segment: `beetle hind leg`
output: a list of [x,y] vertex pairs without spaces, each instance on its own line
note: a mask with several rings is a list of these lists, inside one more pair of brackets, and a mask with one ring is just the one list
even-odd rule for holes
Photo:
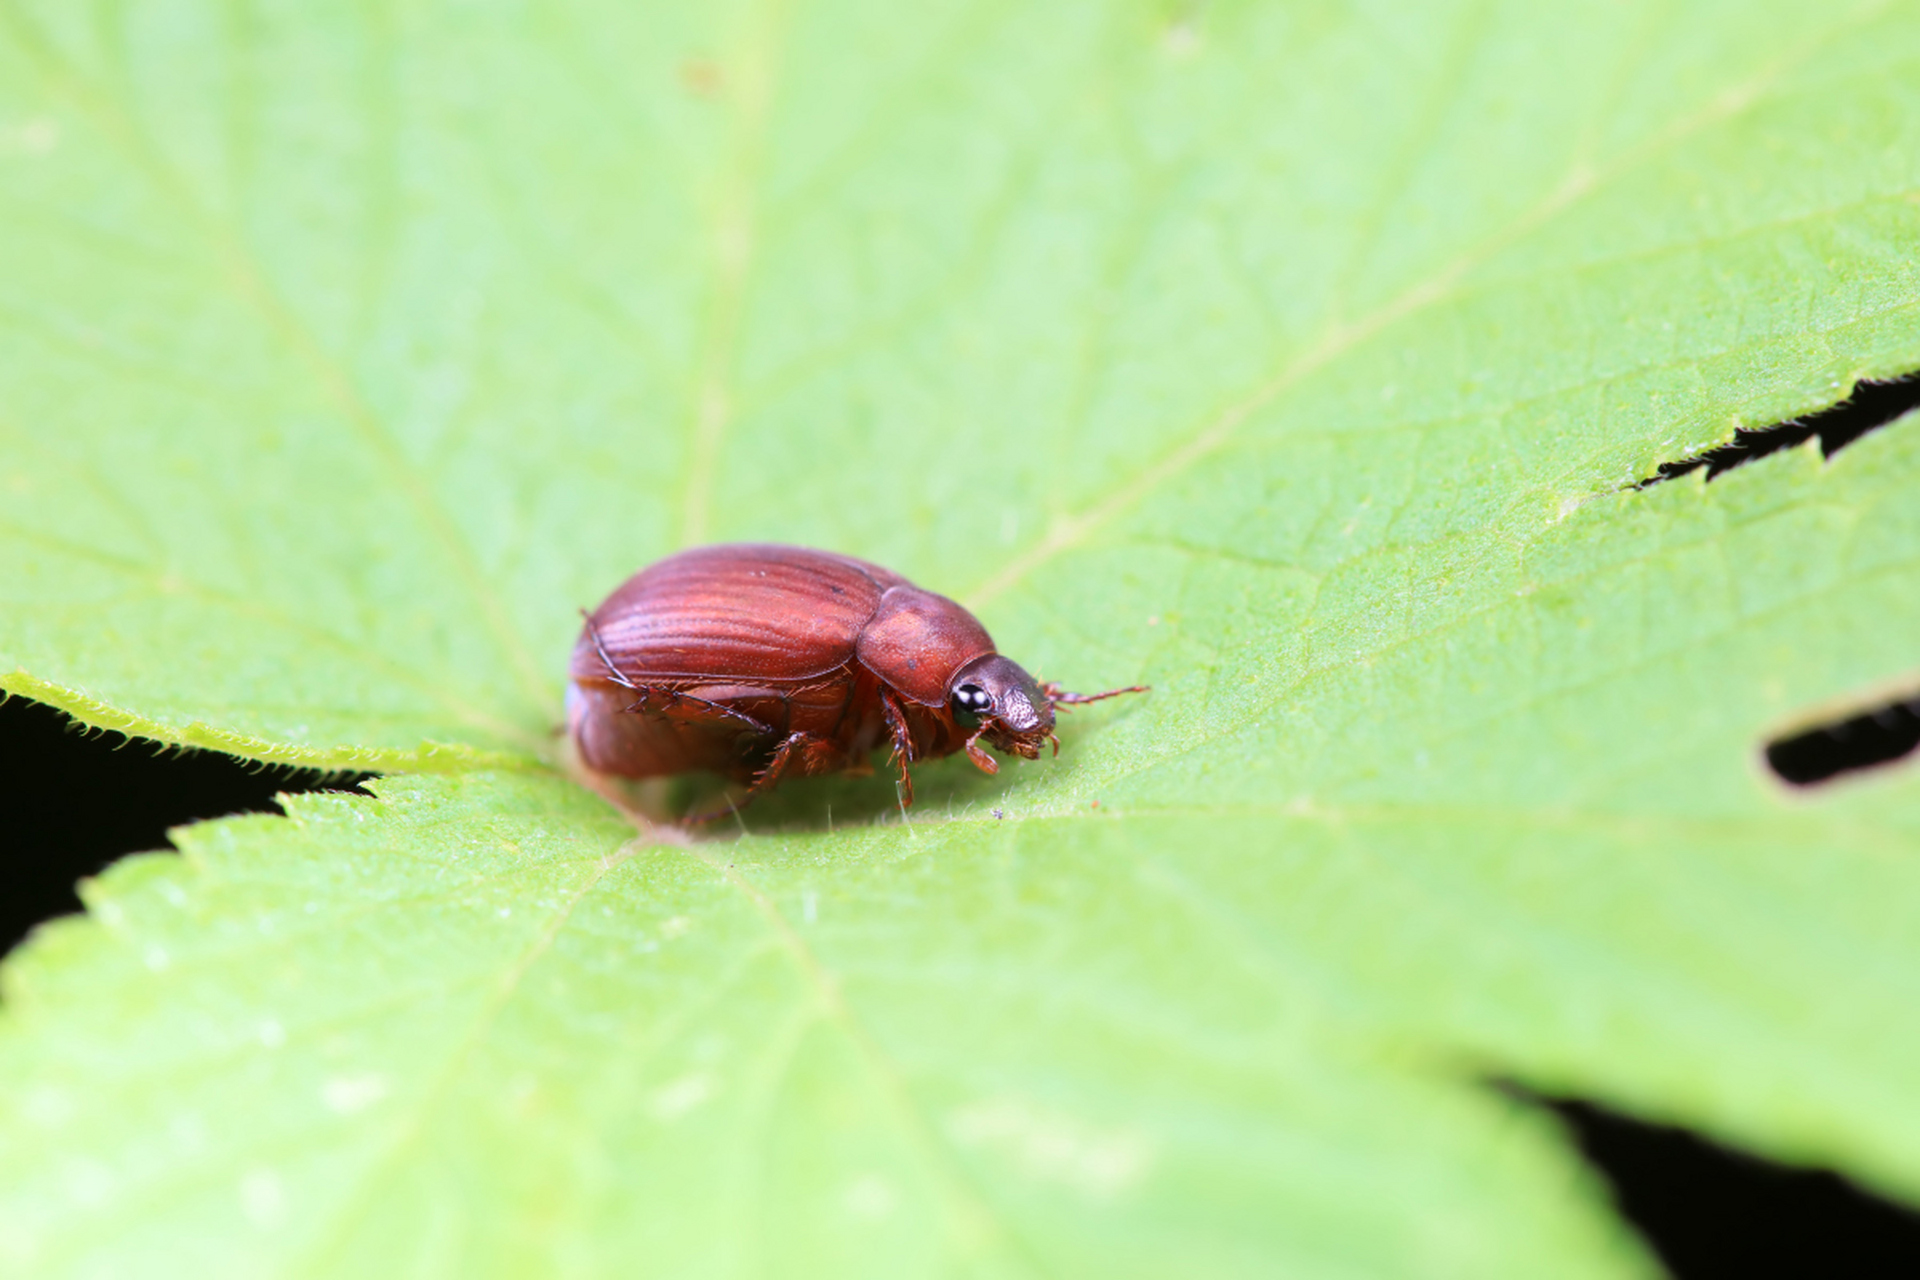
[[655,686],[627,684],[623,686],[638,695],[636,701],[624,709],[627,713],[659,715],[683,723],[734,723],[753,733],[770,736],[777,732],[774,726],[724,701],[708,699],[680,690]]
[[614,683],[632,690],[640,690],[629,677],[622,672],[608,653],[593,616],[588,610],[583,607],[580,611],[585,623],[585,629],[596,653],[606,671],[608,678]]

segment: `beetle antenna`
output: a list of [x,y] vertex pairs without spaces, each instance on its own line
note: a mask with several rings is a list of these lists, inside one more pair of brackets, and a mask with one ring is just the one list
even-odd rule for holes
[[616,683],[631,690],[638,690],[638,686],[634,685],[615,665],[608,654],[592,615],[583,607],[580,611],[585,622],[587,631],[596,652],[612,680]]
[[1127,694],[1149,692],[1150,686],[1133,686],[1114,689],[1094,694],[1082,694],[1066,691],[1055,683],[1049,683],[1042,686],[1042,691],[1055,705],[1066,706],[1082,705]]

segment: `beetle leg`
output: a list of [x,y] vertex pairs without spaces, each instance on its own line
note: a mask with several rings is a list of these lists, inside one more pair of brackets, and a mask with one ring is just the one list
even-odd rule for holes
[[1095,694],[1082,694],[1066,691],[1057,683],[1049,682],[1042,685],[1042,694],[1056,705],[1070,707],[1094,702],[1125,694],[1147,692],[1150,686],[1134,686],[1110,690]]
[[769,736],[777,732],[774,727],[746,713],[728,705],[672,689],[624,683],[625,687],[640,695],[637,701],[624,709],[629,713],[652,712],[666,716],[684,703],[705,711],[710,717],[734,720],[753,732]]
[[580,611],[585,622],[587,631],[597,654],[611,678],[616,684],[629,689],[639,689],[616,666],[607,652],[597,627],[591,614],[583,607]]
[[662,690],[666,695],[668,709],[682,702],[693,703],[720,715],[736,720],[760,733],[770,734],[776,731],[771,726],[750,715],[731,706],[674,690]]
[[767,734],[774,732],[772,727],[753,717],[732,707],[675,690],[638,685],[618,669],[608,653],[591,615],[584,608],[582,612],[590,639],[611,680],[620,686],[641,695],[640,699],[626,709],[629,713],[646,710],[648,699],[657,697],[664,698],[665,706],[651,709],[667,711],[683,702],[694,704],[720,716],[737,720],[756,732]]
[[799,758],[802,776],[824,772],[842,757],[839,748],[831,741],[798,730],[787,735],[774,750],[766,765],[753,777],[737,805],[729,799],[726,808],[690,815],[682,820],[686,826],[700,826],[731,814],[735,815],[758,795],[772,789]]
[[909,767],[913,757],[911,733],[904,714],[891,695],[883,693],[882,703],[893,746],[893,758],[899,770],[899,780],[902,790],[902,806],[907,807],[913,803],[913,790]]
[[807,733],[795,732],[788,735],[775,750],[768,763],[752,781],[741,804],[748,802],[755,796],[773,787],[783,774],[795,750],[806,745],[812,740]]
[[971,761],[986,774],[993,775],[999,771],[999,764],[986,750],[976,745],[988,727],[984,724],[967,739],[964,749]]

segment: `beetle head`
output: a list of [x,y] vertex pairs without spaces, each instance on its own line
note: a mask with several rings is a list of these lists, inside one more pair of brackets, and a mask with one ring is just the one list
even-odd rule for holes
[[949,682],[950,707],[962,726],[984,726],[984,736],[995,748],[1030,760],[1038,758],[1040,745],[1048,739],[1055,725],[1053,703],[1024,669],[1003,655],[989,654],[962,667]]

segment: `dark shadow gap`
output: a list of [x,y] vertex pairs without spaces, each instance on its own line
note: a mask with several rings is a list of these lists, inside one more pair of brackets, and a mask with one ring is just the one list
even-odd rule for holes
[[1920,693],[1768,743],[1764,751],[1768,765],[1783,781],[1796,786],[1811,786],[1845,773],[1886,764],[1911,754],[1920,744]]
[[167,828],[192,821],[248,812],[277,812],[276,793],[355,789],[370,775],[270,766],[210,751],[182,751],[146,740],[82,730],[61,711],[17,697],[0,704],[0,952],[12,948],[40,921],[82,909],[74,884],[128,853],[168,848]]
[[1684,1129],[1640,1122],[1581,1100],[1545,1098],[1508,1086],[1510,1094],[1551,1109],[1568,1127],[1577,1146],[1611,1186],[1616,1205],[1677,1280],[1804,1280],[1887,1280],[1920,1276],[1920,1214],[1868,1193],[1832,1171],[1786,1167],[1730,1150]]
[[1824,457],[1829,457],[1867,433],[1920,406],[1920,370],[1888,381],[1858,380],[1849,397],[1828,408],[1803,417],[1760,428],[1738,428],[1732,440],[1680,461],[1659,463],[1656,474],[1633,485],[1639,490],[1705,468],[1708,482],[1741,465],[1818,436]]

